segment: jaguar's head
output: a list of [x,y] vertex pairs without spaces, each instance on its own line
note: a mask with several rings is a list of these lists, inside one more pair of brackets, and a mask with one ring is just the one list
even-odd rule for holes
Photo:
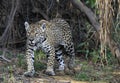
[[34,42],[41,42],[42,43],[46,38],[46,34],[45,33],[48,22],[44,20],[42,20],[33,24],[30,24],[27,22],[24,23],[26,31],[27,38],[30,40],[34,40]]

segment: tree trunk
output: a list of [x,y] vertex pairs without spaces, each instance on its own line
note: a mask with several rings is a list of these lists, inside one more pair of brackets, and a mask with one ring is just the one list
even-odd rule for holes
[[[79,0],[71,0],[72,4],[76,7],[81,11],[85,13],[85,14],[88,18],[90,22],[94,28],[97,32],[99,35],[100,33],[100,25],[97,19],[95,14],[86,6]],[[119,61],[120,63],[120,49],[118,44],[112,39],[110,35],[107,35],[107,45],[108,45],[110,49],[112,54],[117,57],[117,58]]]

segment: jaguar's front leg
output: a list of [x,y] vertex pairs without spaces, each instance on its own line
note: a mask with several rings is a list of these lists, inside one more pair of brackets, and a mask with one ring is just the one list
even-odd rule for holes
[[55,57],[55,49],[52,47],[49,48],[49,53],[47,65],[46,73],[47,75],[51,75],[51,76],[55,75],[54,68],[53,69]]
[[33,76],[35,72],[34,67],[34,48],[27,48],[26,54],[27,66],[27,70],[24,74],[24,76],[31,77]]
[[47,64],[46,74],[49,75],[55,75],[54,69],[53,69],[55,57],[55,50],[54,46],[53,46],[49,43],[48,42],[47,40],[43,42],[42,45],[42,49],[48,56],[49,54]]

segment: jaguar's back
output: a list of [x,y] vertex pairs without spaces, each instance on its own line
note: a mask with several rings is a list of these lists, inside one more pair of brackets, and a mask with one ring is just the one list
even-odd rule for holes
[[59,44],[63,45],[68,42],[72,42],[72,36],[70,27],[68,23],[64,20],[60,18],[56,18],[58,19],[54,19],[50,21],[50,25],[51,26],[45,27],[49,29],[45,31],[47,32],[46,33],[49,38],[50,36],[49,40],[50,39],[49,41],[51,41],[51,43],[55,44]]

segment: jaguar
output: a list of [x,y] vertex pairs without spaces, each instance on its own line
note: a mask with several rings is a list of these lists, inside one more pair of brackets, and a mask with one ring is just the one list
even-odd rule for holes
[[[26,53],[27,67],[27,71],[23,74],[26,76],[30,76],[30,77],[34,75],[35,71],[34,66],[34,52],[37,50],[42,49],[44,53],[48,56],[47,59],[47,63],[46,74],[49,75],[55,75],[54,66],[55,62],[55,58],[57,60],[59,64],[59,68],[58,69],[62,71],[63,70],[65,69],[65,64],[63,58],[63,48],[65,52],[69,57],[69,62],[68,64],[69,68],[73,68],[74,66],[75,54],[73,40],[72,35],[71,28],[68,23],[64,19],[60,18],[54,18],[54,19],[49,21],[45,20],[41,20],[35,23],[31,24],[30,25],[27,21],[24,23],[26,32],[27,39],[26,46]],[[61,46],[63,47],[61,50]]]

